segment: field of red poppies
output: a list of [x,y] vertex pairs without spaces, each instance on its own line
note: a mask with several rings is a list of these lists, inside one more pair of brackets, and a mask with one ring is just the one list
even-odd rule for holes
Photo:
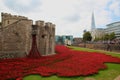
[[68,48],[64,46],[58,45],[57,45],[55,49],[57,54],[49,56],[43,56],[39,58],[35,59],[36,58],[26,58],[8,59],[4,59],[0,60],[0,80],[13,79],[11,78],[18,80],[22,80],[23,77],[32,74],[40,74],[42,76],[49,76],[53,75],[69,77],[76,76],[85,76],[93,74],[97,74],[100,69],[105,69],[108,67],[103,63],[116,63],[120,64],[120,58],[113,57],[109,55],[106,55],[102,53],[92,52],[76,51]]

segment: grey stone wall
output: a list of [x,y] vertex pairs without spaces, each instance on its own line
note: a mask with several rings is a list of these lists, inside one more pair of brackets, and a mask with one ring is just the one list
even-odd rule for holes
[[2,33],[0,28],[0,52],[2,49]]
[[32,28],[31,30],[32,21],[28,20],[21,20],[17,22],[8,26],[8,27],[3,28],[3,29],[0,33],[1,35],[0,46],[1,44],[0,49],[0,54],[3,55],[3,53],[5,58],[8,54],[10,52],[9,56],[10,55],[15,57],[19,55],[20,57],[20,55],[24,55],[24,56],[29,52],[31,44],[31,32]]
[[43,21],[36,21],[36,25],[38,26],[38,31],[37,35],[38,33],[37,38],[38,48],[39,52],[43,55],[47,55],[54,54],[55,42],[55,25],[51,23],[50,22],[46,23]]
[[[5,13],[2,13],[2,27],[0,29],[0,58],[11,58],[16,57],[14,58],[21,57],[25,57],[29,52],[31,48],[32,42],[32,35],[31,35],[33,30],[32,29],[33,21],[28,19],[27,17],[13,15]],[[36,32],[37,30],[37,43],[38,49],[42,56],[43,55],[49,55],[54,54],[55,50],[54,52],[55,46],[55,25],[51,23],[50,22],[46,23],[43,21],[39,21],[41,20],[35,22],[37,23],[35,24],[37,27]],[[9,24],[7,23],[6,22],[6,21],[10,21]]]
[[19,51],[0,51],[0,59],[3,58],[1,59],[10,58],[21,58],[26,56],[27,54],[25,52]]

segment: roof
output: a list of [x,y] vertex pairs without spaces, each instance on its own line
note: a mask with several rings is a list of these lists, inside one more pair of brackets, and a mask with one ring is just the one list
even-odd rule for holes
[[112,24],[120,23],[120,21],[116,21],[118,22],[114,22],[106,25],[107,26],[114,25]]

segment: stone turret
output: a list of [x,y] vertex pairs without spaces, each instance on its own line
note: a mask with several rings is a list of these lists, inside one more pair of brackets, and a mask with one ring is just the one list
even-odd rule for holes
[[37,39],[38,46],[38,50],[41,51],[39,52],[43,54],[41,55],[48,55],[56,53],[54,52],[55,44],[55,25],[49,22],[45,23],[43,22],[45,21],[39,21],[41,20],[37,21],[36,20],[36,24],[38,27],[38,33],[37,37],[38,41]]
[[44,27],[45,23],[44,21],[40,20],[38,20],[38,22],[37,20],[35,24],[39,26]]

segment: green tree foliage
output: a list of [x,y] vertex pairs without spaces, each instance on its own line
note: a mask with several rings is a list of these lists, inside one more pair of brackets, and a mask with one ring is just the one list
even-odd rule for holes
[[98,41],[103,40],[102,38],[95,38],[94,41]]
[[89,33],[88,31],[84,33],[83,36],[83,40],[84,42],[89,41],[91,41],[92,37],[90,31]]
[[109,40],[109,34],[105,34],[103,39],[105,40]]
[[104,38],[102,39],[105,40],[112,40],[116,38],[115,33],[113,32],[109,34],[105,34]]
[[112,40],[116,38],[115,33],[113,31],[110,35],[109,33],[109,40]]

